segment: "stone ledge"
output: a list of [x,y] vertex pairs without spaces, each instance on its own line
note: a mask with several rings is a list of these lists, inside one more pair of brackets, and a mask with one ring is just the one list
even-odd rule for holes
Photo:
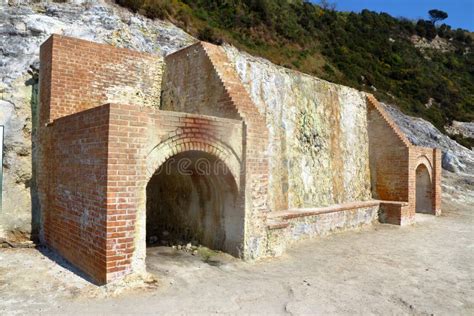
[[[351,202],[340,204],[336,204],[324,207],[314,208],[308,208],[292,209],[269,213],[267,217],[267,228],[271,230],[284,229],[290,225],[289,220],[297,218],[347,211],[376,206],[380,206],[382,209],[382,216],[379,220],[383,223],[388,223],[400,225],[406,224],[406,215],[401,212],[409,206],[408,202],[399,201],[371,200],[369,201],[363,201]],[[386,216],[385,210],[389,209],[390,216]]]
[[364,201],[352,202],[340,204],[335,204],[327,207],[311,208],[289,209],[290,210],[269,213],[267,218],[270,219],[286,220],[295,218],[311,216],[315,215],[331,213],[344,211],[351,210],[368,207],[377,206],[383,201],[375,200],[371,200],[369,201]]
[[270,220],[267,223],[267,227],[269,230],[282,229],[283,229],[289,226],[289,222],[280,221]]
[[310,209],[313,211],[306,211],[298,212],[295,217],[292,212],[291,219],[285,220],[282,216],[288,217],[288,211],[282,212],[278,212],[280,216],[268,219],[267,224],[267,255],[272,256],[276,256],[280,255],[285,251],[286,247],[299,241],[305,239],[325,236],[337,232],[357,229],[371,225],[378,221],[378,216],[380,201],[371,200],[363,202],[355,202],[338,205],[316,209]]

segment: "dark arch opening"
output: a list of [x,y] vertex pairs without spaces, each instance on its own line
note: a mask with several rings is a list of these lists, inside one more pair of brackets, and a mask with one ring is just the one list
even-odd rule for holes
[[417,213],[433,214],[432,191],[432,185],[430,176],[429,172],[427,168],[424,164],[420,164],[416,170],[416,205],[415,209]]
[[225,164],[213,155],[198,151],[188,151],[176,155],[170,158],[157,170],[148,183],[146,190],[147,197],[146,208],[146,239],[148,245],[166,245],[192,242],[197,243],[216,250],[222,250],[234,255],[238,256],[242,245],[244,229],[244,217],[238,205],[238,190],[233,176]]

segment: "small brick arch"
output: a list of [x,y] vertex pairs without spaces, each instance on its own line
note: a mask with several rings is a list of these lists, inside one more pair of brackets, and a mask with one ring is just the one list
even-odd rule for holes
[[167,160],[176,155],[188,151],[198,151],[210,154],[216,157],[223,162],[230,171],[235,181],[237,188],[240,189],[240,181],[241,163],[240,159],[232,149],[224,143],[209,134],[203,133],[185,133],[176,135],[174,131],[170,136],[153,148],[148,154],[146,158],[146,178],[147,183],[153,175]]
[[427,170],[431,181],[433,178],[433,168],[432,164],[430,160],[427,156],[423,155],[422,155],[418,157],[415,167],[415,172],[419,167],[420,165],[424,165],[424,166]]
[[433,198],[433,179],[431,167],[431,163],[424,161],[420,161],[417,165],[415,169],[415,212],[422,213],[435,214]]

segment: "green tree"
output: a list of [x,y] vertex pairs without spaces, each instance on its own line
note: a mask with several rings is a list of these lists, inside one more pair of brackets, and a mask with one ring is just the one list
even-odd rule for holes
[[448,16],[449,15],[445,12],[440,10],[434,9],[433,9],[428,12],[430,17],[431,22],[434,24],[439,21],[445,20]]
[[328,1],[329,0],[320,0],[319,3],[320,7],[324,9],[324,10],[333,11],[336,9],[336,3]]

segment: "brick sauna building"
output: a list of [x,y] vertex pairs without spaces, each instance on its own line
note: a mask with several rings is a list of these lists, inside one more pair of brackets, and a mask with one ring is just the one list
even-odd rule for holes
[[[144,271],[147,241],[166,235],[186,240],[192,240],[246,259],[280,254],[287,245],[302,238],[322,235],[334,230],[354,228],[377,221],[400,225],[412,223],[416,211],[440,214],[440,150],[415,147],[401,133],[373,96],[366,95],[363,106],[364,134],[367,145],[362,150],[367,158],[366,189],[368,193],[362,200],[344,197],[344,186],[336,168],[328,184],[334,203],[305,202],[305,207],[297,207],[284,199],[296,191],[292,176],[276,189],[275,178],[283,172],[269,163],[279,158],[269,152],[270,146],[275,140],[265,114],[256,106],[222,47],[200,42],[165,57],[157,56],[61,36],[53,35],[41,47],[38,181],[42,215],[42,240],[99,284],[106,283],[130,273]],[[330,146],[335,165],[346,153],[331,140]],[[322,185],[301,190],[313,190],[326,196]],[[186,161],[185,173],[179,161]],[[219,170],[209,167],[219,165]]]

